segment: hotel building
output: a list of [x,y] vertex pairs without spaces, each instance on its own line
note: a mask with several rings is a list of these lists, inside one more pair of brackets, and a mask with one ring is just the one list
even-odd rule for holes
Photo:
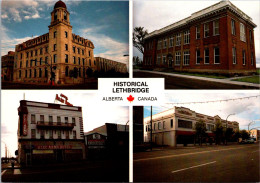
[[[212,131],[214,128],[216,123],[219,122],[223,124],[221,126],[231,128],[235,131],[239,129],[239,123],[234,121],[233,122],[224,120],[217,116],[210,116],[198,113],[187,108],[181,107],[175,107],[171,109],[157,114],[152,116],[152,142],[158,145],[162,145],[177,146],[177,144],[193,144],[194,140],[195,130],[194,130],[196,122],[203,121],[206,123],[207,133],[209,137],[214,138],[214,135]],[[149,116],[144,119],[144,142],[150,142],[151,128],[151,121]]]
[[81,107],[70,106],[51,103],[46,103],[23,100],[21,100],[18,110],[19,119],[18,124],[18,129],[17,133],[18,137],[18,161],[22,166],[26,166],[38,164],[62,162],[80,160],[85,159],[85,151],[83,127],[82,111]]
[[[96,70],[96,64],[94,61],[94,52],[93,54],[94,44],[89,40],[72,33],[72,27],[70,23],[70,14],[64,2],[58,1],[55,5],[53,10],[51,13],[51,22],[49,26],[49,32],[45,34],[15,46],[14,71],[13,80],[16,82],[43,83],[49,83],[51,76],[51,69],[53,73],[52,80],[58,84],[62,84],[83,83],[86,76],[86,69],[90,67],[92,70]],[[72,77],[72,71],[76,71],[78,76],[76,79]]]
[[189,17],[150,33],[145,37],[145,41],[143,63],[143,68],[169,68],[176,71],[214,73],[218,73],[230,75],[239,74],[248,74],[256,72],[256,63],[254,37],[254,29],[256,26],[251,18],[234,5],[229,0],[223,0],[218,3],[194,13],[192,13]]

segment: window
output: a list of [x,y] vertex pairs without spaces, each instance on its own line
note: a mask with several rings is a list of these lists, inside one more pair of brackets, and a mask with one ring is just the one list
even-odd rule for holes
[[178,127],[181,128],[185,128],[192,129],[192,121],[190,121],[178,119]]
[[181,59],[181,52],[179,51],[177,52],[175,52],[175,65],[180,65]]
[[43,69],[39,68],[39,77],[42,77],[42,70]]
[[251,65],[254,65],[254,54],[255,53],[251,52]]
[[68,44],[65,44],[65,50],[68,51]]
[[158,124],[158,130],[161,130],[162,126],[160,125],[162,125],[160,121]]
[[31,57],[33,57],[33,51],[31,51]]
[[77,57],[73,56],[73,63],[76,64],[76,58]]
[[67,14],[64,10],[64,20],[67,20]]
[[240,23],[240,40],[246,42],[246,36],[245,31],[245,27],[243,23]]
[[49,116],[49,122],[53,122],[53,116]]
[[26,53],[26,58],[30,57],[29,56],[29,52]]
[[174,39],[172,35],[169,39],[170,39],[169,46],[169,47],[173,47],[173,39]]
[[159,54],[157,57],[157,65],[160,65],[161,60],[161,56]]
[[163,55],[163,63],[165,66],[166,62],[166,55]]
[[156,130],[156,123],[154,123],[154,130]]
[[76,51],[75,52],[76,48],[74,45],[73,49],[73,53],[77,52]]
[[250,43],[253,43],[252,30],[249,30],[249,33]]
[[157,44],[157,50],[160,50],[161,48],[162,40],[159,40]]
[[49,130],[49,138],[52,139],[53,139],[53,130]]
[[57,116],[57,123],[60,124],[61,124],[61,117],[59,116]]
[[68,63],[68,56],[69,55],[65,54],[65,63]]
[[57,55],[55,53],[53,56],[53,62],[56,63],[57,61]]
[[89,51],[89,58],[91,55],[91,51]]
[[80,57],[78,57],[78,63],[80,66]]
[[40,138],[43,139],[44,139],[44,130],[41,130],[40,133]]
[[44,122],[44,115],[40,115],[40,122]]
[[65,123],[68,123],[68,117],[65,117]]
[[196,26],[196,39],[200,39],[200,27],[198,26]]
[[37,72],[35,68],[34,71],[34,76],[36,79]]
[[65,70],[65,76],[68,77],[69,75],[69,67],[67,66]]
[[22,68],[22,61],[20,61],[20,68]]
[[53,50],[56,51],[56,49],[57,45],[55,43],[53,46]]
[[209,64],[209,50],[207,47],[204,51],[204,64]]
[[23,55],[24,54],[20,53],[20,59],[22,59]]
[[36,138],[36,130],[35,129],[31,129],[31,138],[34,139]]
[[35,50],[35,56],[37,56],[37,50]]
[[220,64],[220,58],[219,47],[215,47],[214,50],[214,63],[216,64]]
[[205,39],[207,37],[209,37],[209,23],[205,23],[204,26],[204,35]]
[[36,119],[34,114],[31,114],[31,124],[35,124],[36,122],[36,120],[34,119]]
[[57,20],[57,12],[55,12],[54,15],[54,20]]
[[40,48],[40,55],[44,54],[43,53],[43,48]]
[[189,65],[190,59],[190,52],[188,51],[184,51],[183,58],[184,65]]
[[48,46],[46,46],[45,49],[45,53],[48,53]]
[[65,38],[68,38],[68,33],[69,32],[65,31]]
[[56,131],[58,132],[58,139],[61,139],[61,131],[60,130]]
[[21,71],[21,70],[19,70],[19,78],[21,78],[21,74],[22,76]]
[[29,73],[29,78],[31,78],[31,73],[32,73],[30,68]]
[[196,64],[200,64],[200,50],[196,50]]
[[81,49],[77,48],[78,54],[80,54],[80,50]]
[[84,67],[85,64],[85,60],[86,59],[82,58],[82,63]]
[[48,71],[46,67],[45,69],[45,76],[47,79],[48,75]]
[[246,65],[246,53],[244,49],[242,52],[243,65]]
[[69,139],[69,131],[66,131],[65,133],[66,139]]
[[45,64],[49,63],[48,62],[48,56],[46,56],[45,59]]
[[72,118],[72,124],[75,124],[75,118]]
[[180,46],[181,44],[181,33],[178,33],[176,36],[176,46]]
[[219,20],[215,20],[214,22],[213,20],[213,35],[219,35]]
[[37,59],[35,59],[35,60],[34,63],[35,61],[35,66],[37,66]]
[[206,127],[207,131],[213,131],[214,129],[214,125],[212,124],[207,124]]
[[53,37],[56,38],[57,36],[57,31],[54,31],[53,33]]
[[167,128],[165,126],[165,121],[163,121],[163,129]]
[[234,46],[232,49],[232,54],[233,64],[236,64],[236,48]]
[[84,55],[84,50],[82,50],[82,55]]
[[40,59],[40,65],[42,65],[42,56]]
[[190,42],[190,31],[188,30],[184,32],[184,44],[189,44]]
[[236,35],[235,22],[235,20],[231,19],[231,31],[232,35]]
[[73,134],[73,139],[76,139],[76,131],[74,129]]
[[163,43],[163,47],[164,49],[167,48],[167,38],[164,38]]

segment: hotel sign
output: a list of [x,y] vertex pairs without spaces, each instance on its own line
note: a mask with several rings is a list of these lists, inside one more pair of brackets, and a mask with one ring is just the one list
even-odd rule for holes
[[28,133],[28,125],[27,114],[23,114],[23,134],[25,137]]
[[72,149],[72,145],[43,145],[41,146],[36,146],[36,149],[46,150],[61,149]]
[[63,94],[60,94],[60,97],[57,93],[55,99],[56,100],[60,102],[69,106],[74,106],[72,104],[68,102],[68,97]]

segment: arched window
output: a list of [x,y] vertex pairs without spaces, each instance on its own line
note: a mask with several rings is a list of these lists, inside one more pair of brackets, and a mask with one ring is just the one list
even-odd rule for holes
[[67,66],[65,70],[65,74],[67,78],[69,75],[69,67]]
[[64,20],[67,20],[67,14],[68,13],[64,12]]
[[54,20],[57,20],[57,10],[54,14]]

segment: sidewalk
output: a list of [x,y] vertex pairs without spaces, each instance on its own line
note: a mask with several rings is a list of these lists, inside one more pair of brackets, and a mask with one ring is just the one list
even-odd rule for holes
[[[217,83],[230,84],[242,86],[248,86],[258,88],[260,88],[260,84],[249,83],[236,81],[230,81],[233,79],[242,78],[244,77],[237,77],[222,79],[209,78],[205,77],[194,76],[171,73],[160,72],[156,71],[138,70],[137,69],[132,72],[143,72],[156,74],[168,76],[180,77],[181,78],[195,79],[204,81],[217,82]],[[249,76],[244,76],[247,77]]]

